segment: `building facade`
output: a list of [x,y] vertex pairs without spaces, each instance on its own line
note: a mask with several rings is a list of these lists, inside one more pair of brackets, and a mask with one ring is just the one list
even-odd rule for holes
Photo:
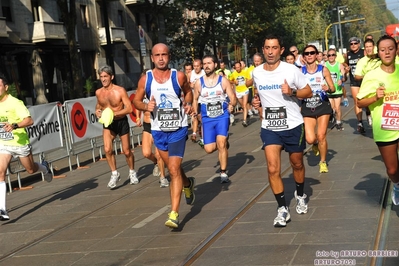
[[[55,0],[0,0],[0,70],[15,86],[19,96],[25,100],[27,104],[36,104],[42,96],[49,102],[58,101],[62,102],[72,98],[72,94],[69,90],[72,82],[71,67],[66,29],[67,25],[63,22],[62,9]],[[87,79],[94,81],[98,80],[97,69],[109,61],[114,68],[116,83],[128,89],[134,89],[141,73],[144,68],[151,68],[150,51],[152,44],[147,32],[149,26],[147,22],[149,18],[145,8],[140,0],[75,0],[76,23],[75,30],[75,35],[81,69],[82,89]]]

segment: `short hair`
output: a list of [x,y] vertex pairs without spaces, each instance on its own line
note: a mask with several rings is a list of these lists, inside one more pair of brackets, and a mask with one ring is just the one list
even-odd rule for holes
[[8,81],[6,77],[2,74],[0,74],[0,80],[4,81],[3,82],[4,87],[5,86],[8,85]]
[[236,61],[234,64],[234,66],[238,64],[239,64],[241,68],[241,62],[240,61]]
[[184,65],[184,67],[189,66],[193,67],[192,63],[190,62],[186,62]]
[[218,63],[218,60],[216,56],[212,54],[207,55],[203,56],[202,60],[207,59],[205,58],[209,58],[212,59],[213,63]]
[[367,43],[372,43],[374,47],[374,45],[375,43],[373,39],[367,39],[364,41],[364,45]]
[[256,55],[257,56],[263,59],[263,55],[261,53],[257,52],[253,55],[253,59]]
[[103,66],[98,69],[98,73],[99,75],[103,72],[107,73],[108,75],[113,76],[114,74],[114,73],[111,67],[107,65],[105,65]]
[[283,42],[281,37],[271,34],[268,34],[265,38],[263,42],[262,47],[263,47],[266,40],[270,40],[275,39],[277,40],[281,48],[282,46],[283,48]]

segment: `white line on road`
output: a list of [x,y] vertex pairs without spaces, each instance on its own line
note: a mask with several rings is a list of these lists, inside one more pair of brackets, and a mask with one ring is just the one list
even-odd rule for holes
[[149,216],[140,222],[134,225],[132,228],[140,228],[144,226],[148,223],[152,221],[163,214],[168,211],[168,210],[171,206],[172,205],[167,205],[165,206]]

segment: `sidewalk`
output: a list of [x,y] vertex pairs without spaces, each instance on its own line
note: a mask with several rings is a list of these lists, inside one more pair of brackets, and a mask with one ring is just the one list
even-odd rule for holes
[[[136,167],[140,183],[133,186],[128,183],[127,176],[128,171],[123,154],[116,157],[122,179],[114,191],[107,188],[110,172],[106,160],[88,164],[89,168],[65,172],[67,176],[48,183],[37,180],[32,183],[33,189],[15,192],[8,195],[7,204],[11,221],[0,223],[0,265],[179,265],[197,247],[257,194],[268,184],[265,158],[260,146],[260,122],[253,119],[248,127],[244,129],[238,121],[231,129],[228,173],[232,181],[227,184],[219,184],[217,152],[208,156],[198,145],[188,141],[183,166],[187,174],[196,178],[196,200],[194,206],[187,206],[182,198],[180,213],[180,229],[174,232],[163,225],[170,207],[169,190],[159,188],[158,179],[152,176],[152,166],[149,160],[143,158],[140,147],[135,147]],[[354,132],[357,123],[351,106],[343,109],[345,131],[332,130],[328,135],[329,152],[328,157],[329,173],[319,174],[318,159],[312,154],[305,154],[306,176],[305,193],[310,197],[309,212],[303,216],[295,213],[294,186],[291,170],[283,175],[287,199],[290,204],[292,221],[284,228],[273,228],[273,222],[277,207],[272,191],[268,191],[221,237],[196,261],[193,265],[314,265],[314,260],[332,258],[325,252],[348,250],[369,250],[373,249],[380,209],[380,196],[387,176],[377,148],[372,139],[370,128],[365,137]],[[390,226],[388,249],[399,250],[397,226]],[[370,257],[345,257],[355,261],[357,265],[369,265]],[[396,223],[399,210],[396,206],[391,214],[391,223]],[[283,151],[282,169],[289,167],[288,155]],[[387,265],[399,265],[398,257],[385,260]],[[54,166],[64,168],[61,161]],[[242,114],[238,114],[235,119],[241,119]]]

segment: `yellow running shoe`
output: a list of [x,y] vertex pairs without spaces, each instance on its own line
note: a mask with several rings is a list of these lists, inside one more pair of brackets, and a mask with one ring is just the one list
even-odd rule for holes
[[326,162],[321,162],[319,163],[320,171],[318,172],[323,173],[328,173],[328,169],[327,164]]
[[319,155],[319,151],[318,144],[313,144],[312,149],[313,151],[315,156],[318,156]]
[[165,221],[165,226],[172,228],[178,228],[179,224],[178,216],[179,218],[179,216],[177,212],[173,211],[172,211],[168,214],[168,218],[166,222]]

